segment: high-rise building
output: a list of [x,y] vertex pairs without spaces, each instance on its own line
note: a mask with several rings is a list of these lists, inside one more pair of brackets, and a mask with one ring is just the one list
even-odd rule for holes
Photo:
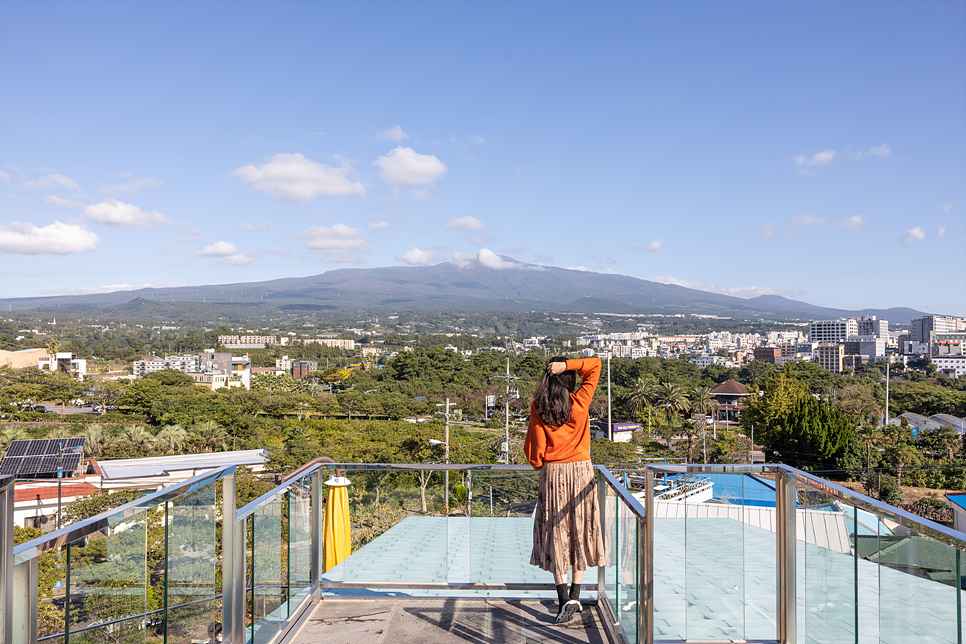
[[834,373],[841,373],[844,369],[845,348],[843,344],[835,343],[822,343],[815,349],[815,361],[824,368]]
[[881,320],[874,316],[864,316],[857,319],[858,329],[856,336],[873,336],[880,338],[889,339],[889,325],[888,320]]
[[854,318],[844,318],[839,320],[819,321],[815,321],[811,322],[810,326],[809,341],[815,343],[830,343],[841,342],[852,336],[859,335],[858,328],[858,321]]
[[960,324],[960,319],[954,317],[938,316],[932,315],[913,320],[910,328],[912,342],[929,343],[931,332],[942,333],[946,333],[955,332]]

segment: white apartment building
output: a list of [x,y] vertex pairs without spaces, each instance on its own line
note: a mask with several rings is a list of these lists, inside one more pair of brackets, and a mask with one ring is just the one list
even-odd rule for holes
[[345,350],[355,350],[355,341],[351,339],[323,338],[316,338],[312,339],[303,339],[304,344],[320,343],[325,345],[330,348],[339,348]]
[[854,318],[843,318],[845,319],[822,321],[812,321],[809,328],[809,340],[813,343],[835,343],[843,341],[850,337],[859,335],[858,330],[858,321]]
[[930,358],[931,363],[935,365],[940,373],[958,378],[959,377],[966,375],[966,355],[945,355],[941,356],[934,356]]
[[874,316],[863,316],[857,319],[858,327],[857,335],[862,336],[874,336],[877,338],[889,339],[889,325],[888,320],[881,320]]
[[219,335],[218,340],[219,344],[226,346],[233,345],[264,345],[272,346],[278,344],[276,336],[272,335]]
[[137,378],[142,378],[149,373],[162,370],[169,369],[180,371],[185,373],[199,370],[199,355],[182,355],[180,356],[167,356],[163,358],[155,357],[149,360],[141,360],[133,362],[133,373]]
[[38,361],[38,368],[42,370],[58,370],[83,380],[87,373],[86,359],[79,358],[74,354],[70,352],[58,352],[52,356],[49,354],[44,354]]

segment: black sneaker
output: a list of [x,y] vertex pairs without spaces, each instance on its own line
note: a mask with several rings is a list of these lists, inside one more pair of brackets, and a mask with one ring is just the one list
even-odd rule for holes
[[580,601],[575,600],[570,600],[561,607],[554,624],[559,624],[567,622],[572,619],[574,614],[581,611]]

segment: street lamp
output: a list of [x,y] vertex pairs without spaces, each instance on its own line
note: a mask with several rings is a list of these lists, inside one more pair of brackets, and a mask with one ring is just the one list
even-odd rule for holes
[[[434,446],[439,445],[444,445],[444,462],[447,466],[450,462],[449,445],[450,415],[450,403],[449,398],[445,398],[445,425],[444,441],[440,441],[435,439],[430,439],[429,443]],[[444,505],[448,515],[450,510],[449,501],[449,469],[444,469]]]
[[58,481],[58,494],[57,517],[56,527],[58,530],[61,526],[62,494],[63,462],[63,454],[76,453],[83,453],[83,446],[63,447],[63,441],[59,442],[57,475]]

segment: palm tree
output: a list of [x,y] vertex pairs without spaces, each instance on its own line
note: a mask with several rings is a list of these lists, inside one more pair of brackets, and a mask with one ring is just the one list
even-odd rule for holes
[[142,453],[147,454],[152,451],[156,443],[156,438],[142,425],[132,424],[124,427],[121,431],[119,437],[123,440],[130,443],[139,449]]
[[196,423],[192,425],[189,431],[192,442],[200,443],[206,451],[210,452],[226,450],[228,445],[228,437],[224,427],[213,421],[206,421],[201,423]]
[[888,449],[885,454],[886,460],[896,468],[897,476],[897,484],[901,487],[901,479],[904,466],[912,463],[916,463],[921,458],[919,452],[916,448],[908,444],[902,443]]
[[78,433],[78,436],[86,439],[84,445],[84,455],[88,457],[99,457],[102,451],[109,441],[109,436],[104,426],[99,424],[92,424],[87,426]]
[[180,451],[187,438],[187,432],[179,425],[170,425],[163,428],[156,437],[158,445],[159,451],[165,454],[174,454]]
[[649,376],[644,376],[636,379],[632,386],[627,398],[630,407],[635,413],[639,413],[646,408],[649,413],[657,398],[658,386],[655,380]]
[[46,343],[45,347],[51,360],[50,363],[50,371],[56,371],[56,354],[59,348],[59,342],[55,339],[51,339]]
[[694,421],[689,419],[682,422],[681,430],[684,435],[687,442],[687,462],[693,462],[693,454],[694,444],[699,434],[698,429],[698,424]]
[[679,413],[689,408],[689,401],[682,387],[678,385],[668,382],[664,382],[658,386],[657,399],[660,406],[665,408],[669,424],[672,422],[672,416],[677,417]]
[[689,396],[691,405],[690,407],[693,412],[700,414],[706,414],[715,410],[719,407],[718,399],[711,393],[711,387],[694,387],[691,391]]

